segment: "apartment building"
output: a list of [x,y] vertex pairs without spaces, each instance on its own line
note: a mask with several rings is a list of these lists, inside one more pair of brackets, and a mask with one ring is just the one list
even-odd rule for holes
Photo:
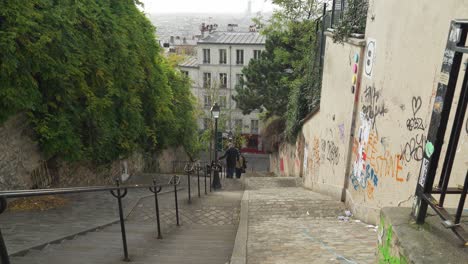
[[232,98],[235,93],[235,87],[241,84],[241,80],[243,79],[242,70],[252,59],[257,59],[265,48],[265,37],[257,32],[213,31],[198,41],[196,46],[197,56],[187,58],[184,62],[179,65],[180,70],[192,80],[192,92],[198,100],[200,107],[204,109],[205,115],[199,119],[199,123],[200,129],[208,129],[210,116],[210,107],[216,102],[220,105],[225,118],[221,121],[227,123],[223,125],[226,133],[240,131],[247,138],[247,143],[246,150],[257,151],[262,151],[259,135],[261,131],[262,125],[257,111],[251,113],[247,115],[243,115],[241,110],[237,108],[236,103]]

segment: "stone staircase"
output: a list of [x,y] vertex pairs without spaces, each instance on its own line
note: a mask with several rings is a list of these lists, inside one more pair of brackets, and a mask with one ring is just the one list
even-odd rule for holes
[[[164,234],[164,239],[160,240],[156,239],[155,229],[154,225],[127,224],[127,238],[130,258],[132,263],[138,264],[151,263],[183,264],[184,263],[217,264],[226,262],[232,251],[232,241],[237,229],[233,228],[187,225],[174,229],[169,233]],[[16,256],[11,258],[11,264],[63,264],[93,263],[100,264],[121,263],[123,255],[121,235],[119,223],[103,229],[77,236],[70,240],[65,240],[56,244],[50,244],[41,249],[31,249],[23,256]]]

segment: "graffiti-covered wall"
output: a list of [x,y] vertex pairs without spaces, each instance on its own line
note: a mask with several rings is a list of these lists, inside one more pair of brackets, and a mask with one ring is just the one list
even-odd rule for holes
[[[432,112],[442,107],[443,102],[435,96],[438,82],[445,77],[440,74],[451,19],[468,17],[468,0],[427,1],[417,0],[407,2],[403,5],[398,1],[371,1],[369,8],[365,40],[351,40],[343,44],[333,43],[329,34],[326,46],[320,111],[309,119],[303,126],[300,145],[283,147],[289,151],[279,152],[277,160],[282,160],[282,168],[297,168],[287,173],[303,176],[305,186],[345,201],[355,214],[367,221],[377,223],[380,209],[385,206],[411,206],[424,153],[431,155],[434,150],[433,142],[427,142],[426,138]],[[464,120],[464,129],[459,141],[450,186],[462,185],[468,166],[468,120]],[[468,59],[466,55],[463,59],[465,65],[460,71],[462,77],[468,66]],[[295,156],[290,154],[304,148],[302,155]],[[447,144],[451,126],[449,125],[445,140]],[[448,199],[447,205],[454,205],[454,199]],[[459,90],[463,78],[459,78]]]

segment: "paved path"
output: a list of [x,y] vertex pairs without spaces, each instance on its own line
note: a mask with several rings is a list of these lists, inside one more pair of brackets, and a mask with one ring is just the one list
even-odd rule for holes
[[[132,263],[142,264],[147,263],[178,263],[223,264],[227,262],[231,255],[238,224],[240,201],[243,191],[240,181],[232,180],[224,180],[224,191],[214,192],[200,198],[196,197],[196,188],[193,188],[192,204],[188,203],[187,189],[179,192],[179,201],[181,226],[177,228],[175,224],[174,197],[172,193],[160,195],[160,206],[162,221],[163,240],[156,239],[156,230],[154,204],[154,197],[142,198],[127,218],[126,222],[129,252]],[[120,228],[118,223],[93,232],[90,232],[56,244],[52,244],[41,250],[33,250],[24,256],[12,258],[12,263],[51,263],[65,263],[69,264],[78,263],[120,263],[123,255]]]
[[[361,263],[377,263],[375,255],[377,243],[377,235],[375,229],[363,223],[352,219],[346,222],[338,220],[338,216],[343,215],[345,208],[343,204],[328,197],[305,189],[301,187],[293,187],[298,181],[294,178],[256,177],[250,177],[245,180],[246,186],[244,197],[247,201],[248,208],[247,212],[248,216],[246,250],[246,264],[281,264],[292,263],[296,264],[307,263],[346,263],[350,264]],[[266,176],[264,175],[251,175],[255,176]]]

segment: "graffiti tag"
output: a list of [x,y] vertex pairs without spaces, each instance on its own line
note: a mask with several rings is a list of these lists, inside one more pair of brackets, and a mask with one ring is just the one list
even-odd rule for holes
[[407,119],[406,125],[408,130],[410,131],[419,129],[420,130],[424,130],[425,128],[424,129],[423,119],[419,117],[416,116],[421,107],[422,103],[422,100],[420,96],[416,97],[412,97],[412,107],[413,115],[411,118]]
[[364,94],[364,100],[362,108],[362,112],[365,118],[371,122],[372,129],[376,129],[376,121],[379,116],[383,116],[389,111],[385,106],[384,102],[381,100],[380,91],[377,91],[375,87],[370,86],[365,89]]
[[322,154],[323,152],[327,161],[328,160],[330,164],[335,165],[337,165],[339,162],[340,155],[339,151],[339,147],[332,141],[323,140],[322,138],[321,143]]
[[402,148],[401,155],[401,157],[405,159],[406,162],[410,162],[414,160],[417,161],[421,161],[423,157],[424,151],[424,146],[426,139],[425,135],[423,134],[418,134],[410,139],[408,142],[406,142]]

